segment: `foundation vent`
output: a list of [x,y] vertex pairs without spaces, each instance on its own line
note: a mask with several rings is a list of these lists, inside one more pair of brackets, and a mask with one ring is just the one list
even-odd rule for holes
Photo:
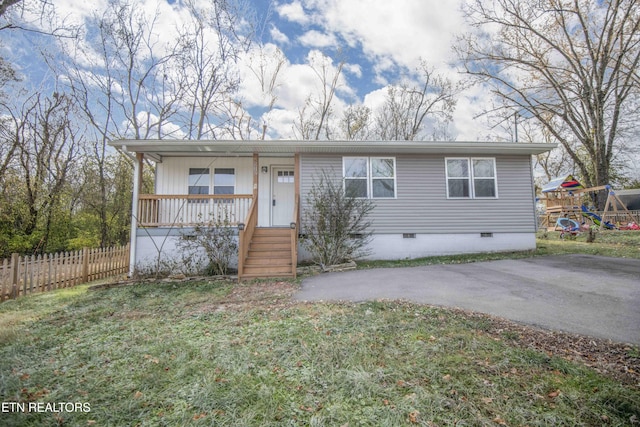
[[493,237],[493,233],[489,232],[482,232],[484,233],[480,233],[480,237],[485,238],[489,238]]
[[414,233],[403,233],[403,238],[406,239],[414,239],[416,238],[416,234]]

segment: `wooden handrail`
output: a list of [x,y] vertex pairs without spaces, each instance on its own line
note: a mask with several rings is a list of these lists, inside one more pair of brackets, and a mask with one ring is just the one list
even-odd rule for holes
[[144,227],[173,226],[187,226],[210,222],[214,222],[219,220],[227,222],[231,225],[236,225],[244,219],[249,209],[253,196],[248,194],[210,195],[206,194],[200,195],[171,195],[141,194],[139,198],[137,218],[139,226]]
[[239,242],[238,261],[238,280],[241,281],[244,271],[244,262],[248,254],[250,243],[257,225],[257,200],[253,199],[244,223],[244,227],[238,233]]
[[300,225],[299,222],[299,195],[296,195],[295,197],[293,218],[291,230],[291,254],[292,270],[293,278],[296,278],[297,269],[298,247],[298,237]]
[[204,199],[208,200],[225,199],[244,199],[254,197],[250,194],[232,194],[224,195],[216,194],[218,195],[204,194],[193,194],[171,195],[161,194],[163,195],[149,194],[139,194],[139,200],[163,200],[180,198],[181,199]]

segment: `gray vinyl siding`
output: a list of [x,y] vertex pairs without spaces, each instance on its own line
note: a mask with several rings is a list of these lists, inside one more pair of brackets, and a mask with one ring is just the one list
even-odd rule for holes
[[[531,175],[531,157],[527,155],[519,156],[475,156],[469,153],[469,157],[492,157],[496,159],[497,186],[498,199],[447,199],[445,168],[445,157],[463,157],[459,155],[450,156],[442,155],[408,155],[395,156],[396,160],[397,194],[395,199],[374,199],[375,208],[371,216],[374,232],[379,234],[412,233],[526,233],[535,231],[535,225],[533,191]],[[342,179],[342,155],[301,155],[300,163],[301,171],[301,199],[303,210],[306,205],[305,196],[313,185],[314,177],[320,176],[323,170],[332,171],[337,179]]]

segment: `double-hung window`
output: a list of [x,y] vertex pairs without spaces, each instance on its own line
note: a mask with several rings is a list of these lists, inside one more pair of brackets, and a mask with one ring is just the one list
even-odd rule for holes
[[[232,168],[214,168],[214,185],[213,187],[214,191],[213,195],[230,195],[235,194],[235,170]],[[223,199],[218,202],[230,204],[234,203],[234,199]]]
[[[204,195],[209,194],[210,175],[209,168],[189,168],[188,187],[188,195]],[[189,199],[189,203],[205,203],[208,199]]]
[[368,158],[348,158],[343,158],[344,180],[344,187],[346,195],[350,197],[367,198],[368,196]]
[[235,194],[235,172],[233,168],[214,168],[214,195],[220,195]]
[[497,186],[495,158],[445,158],[446,168],[447,192],[447,198],[497,198]]
[[348,196],[362,198],[396,198],[396,165],[395,158],[379,157],[344,157],[343,162],[344,186],[345,192]]

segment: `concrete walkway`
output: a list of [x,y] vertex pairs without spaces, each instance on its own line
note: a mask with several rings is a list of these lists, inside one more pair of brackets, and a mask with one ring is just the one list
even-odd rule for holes
[[385,268],[323,274],[305,279],[295,298],[302,301],[361,301],[383,299],[412,301],[418,303],[463,308],[546,328],[640,345],[640,260],[581,255],[566,255],[555,257],[538,257],[520,260],[505,260],[453,265],[438,265],[404,268]]

